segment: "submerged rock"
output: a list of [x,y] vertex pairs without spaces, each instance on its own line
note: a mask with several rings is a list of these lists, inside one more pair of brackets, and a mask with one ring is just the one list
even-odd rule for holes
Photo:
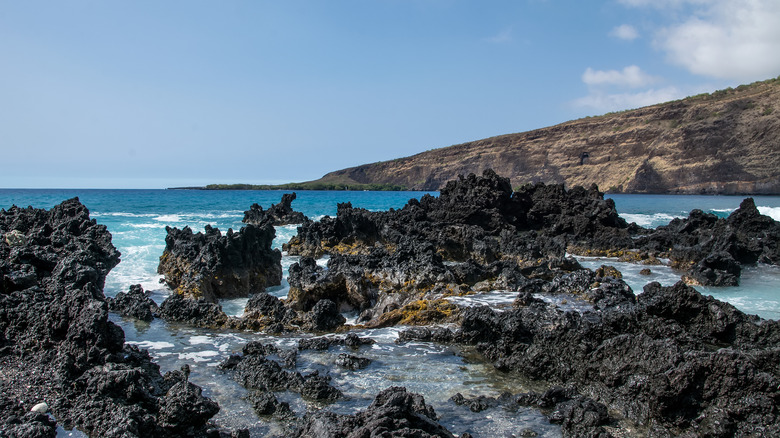
[[131,285],[127,293],[120,292],[113,298],[105,298],[109,306],[109,310],[117,313],[123,316],[130,317],[149,322],[153,320],[154,316],[158,311],[158,306],[143,289],[141,285]]
[[[705,436],[774,435],[780,433],[780,415],[775,404],[780,397],[780,373],[776,365],[780,355],[780,323],[746,315],[730,305],[702,295],[681,282],[668,288],[652,282],[635,301],[594,311],[563,311],[550,304],[536,301],[510,311],[498,312],[486,307],[476,307],[463,310],[461,327],[448,335],[452,341],[471,344],[499,369],[516,371],[529,378],[562,385],[576,385],[579,394],[661,434],[685,434]],[[603,423],[605,410],[569,394],[574,403],[557,408],[564,429],[590,423],[596,428]],[[432,339],[432,331],[408,331],[400,339]],[[569,436],[582,436],[582,430]]]
[[282,275],[281,260],[281,252],[270,247],[276,234],[274,228],[269,224],[258,226],[248,224],[237,233],[230,230],[224,235],[217,229],[207,225],[204,233],[193,233],[189,227],[181,229],[167,227],[166,247],[160,259],[157,272],[164,275],[164,281],[175,293],[196,299],[202,299],[214,303],[220,298],[246,297],[252,294],[265,291],[266,287],[280,284]]
[[379,393],[368,408],[353,415],[340,415],[325,411],[320,411],[313,413],[307,413],[303,420],[303,425],[294,436],[298,437],[337,438],[354,438],[372,436],[395,437],[431,437],[454,438],[453,434],[437,422],[437,416],[433,408],[425,403],[424,399],[421,395],[410,393],[403,387],[391,387]]
[[231,372],[233,379],[243,386],[250,390],[271,391],[290,391],[300,393],[302,397],[310,400],[330,402],[337,400],[343,396],[340,390],[330,385],[330,378],[326,376],[321,376],[316,372],[306,375],[293,371],[286,371],[277,361],[266,358],[267,353],[277,351],[272,345],[258,349],[259,345],[248,344],[244,349],[244,356],[233,355],[221,364],[220,368]]

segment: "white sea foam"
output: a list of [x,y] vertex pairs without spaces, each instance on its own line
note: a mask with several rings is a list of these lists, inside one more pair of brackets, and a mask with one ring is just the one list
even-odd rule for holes
[[655,227],[668,224],[672,220],[680,216],[675,216],[664,213],[656,213],[652,214],[620,214],[620,216],[624,218],[628,223],[634,222],[638,225],[644,227]]
[[179,353],[178,356],[179,360],[190,360],[197,363],[202,362],[208,362],[212,360],[212,358],[219,356],[219,352],[211,350],[206,350],[204,351],[193,352],[185,353]]
[[143,214],[124,212],[90,212],[90,217],[128,217],[132,218],[151,217],[157,216],[156,214],[150,213],[143,213]]
[[126,341],[126,344],[136,345],[140,348],[144,348],[150,350],[159,350],[163,349],[172,348],[176,346],[172,343],[164,341],[156,341],[158,342],[150,341]]
[[189,343],[193,345],[212,344],[214,343],[213,339],[208,336],[191,336],[189,339]]
[[182,220],[180,215],[176,214],[170,214],[166,215],[161,215],[154,218],[154,220],[156,220],[162,222],[181,222]]
[[513,303],[516,298],[518,293],[515,291],[499,291],[494,291],[463,296],[457,296],[445,297],[445,299],[455,304],[468,307],[483,305],[494,307],[509,305]]
[[776,221],[780,221],[780,207],[779,207],[758,206],[757,208],[761,214],[771,217]]
[[123,223],[122,226],[139,229],[157,229],[162,228],[162,225],[158,223],[157,224],[151,223]]

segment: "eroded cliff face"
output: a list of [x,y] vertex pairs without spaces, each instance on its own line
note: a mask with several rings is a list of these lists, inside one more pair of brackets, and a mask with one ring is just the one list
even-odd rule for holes
[[433,150],[409,157],[350,168],[329,173],[319,181],[331,183],[374,183],[397,184],[413,190],[437,190],[460,174],[479,173],[488,168],[509,177],[514,187],[531,182],[562,183],[570,187],[595,183],[603,190],[619,193],[740,194],[780,194],[780,78],[745,86],[624,112],[582,119],[523,133],[505,135]]

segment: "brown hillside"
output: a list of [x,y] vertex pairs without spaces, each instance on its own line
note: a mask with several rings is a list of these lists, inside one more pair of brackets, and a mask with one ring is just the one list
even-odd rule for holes
[[428,151],[409,157],[354,167],[329,173],[316,182],[332,184],[395,184],[414,190],[438,190],[449,180],[472,172],[478,174],[490,167],[501,175],[509,177],[515,187],[529,182],[564,183],[568,186],[597,184],[603,191],[632,193],[780,194],[780,78],[633,110],[582,119],[532,131],[495,137]]

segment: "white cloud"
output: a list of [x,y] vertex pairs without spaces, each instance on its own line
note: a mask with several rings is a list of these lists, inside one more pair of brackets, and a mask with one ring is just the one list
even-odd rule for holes
[[639,37],[638,31],[631,25],[624,24],[614,28],[609,35],[623,40],[631,41]]
[[635,88],[646,86],[656,81],[655,78],[641,71],[639,67],[635,65],[625,67],[622,71],[612,70],[602,71],[593,69],[588,67],[582,76],[583,82],[590,86],[613,85]]
[[612,94],[599,90],[592,90],[589,95],[578,99],[572,103],[575,107],[592,109],[601,112],[606,112],[637,108],[678,99],[685,96],[675,87],[667,87],[658,89],[651,89],[634,93],[616,93]]
[[670,61],[687,68],[691,73],[726,79],[749,80],[763,79],[775,76],[780,73],[780,0],[719,0],[712,2],[706,10],[688,19],[681,24],[670,27],[661,31],[658,37],[658,45],[666,51]]
[[780,1],[776,0],[618,0],[628,7],[651,7],[667,13],[666,19],[673,23],[661,27],[656,31],[655,46],[665,52],[670,62],[681,66],[694,74],[716,78],[749,81],[777,76],[780,72]]

